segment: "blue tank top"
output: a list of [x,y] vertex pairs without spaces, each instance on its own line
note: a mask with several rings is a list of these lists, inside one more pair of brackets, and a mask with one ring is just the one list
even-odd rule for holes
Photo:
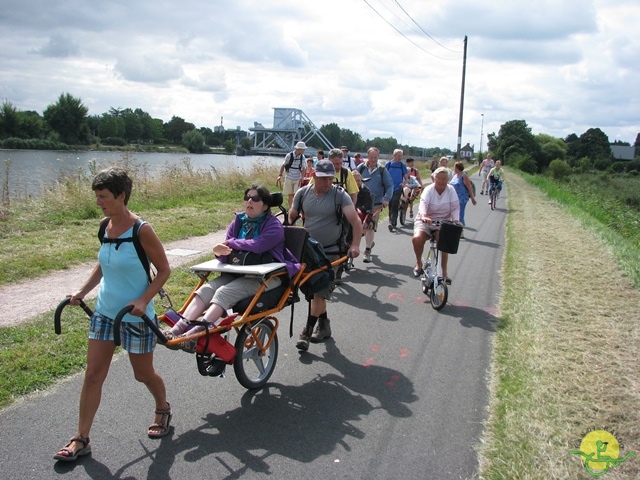
[[[139,298],[148,287],[148,277],[142,265],[132,242],[124,242],[119,245],[115,243],[103,243],[98,254],[98,260],[102,270],[102,278],[99,285],[96,307],[97,312],[113,320],[119,311],[129,303]],[[155,313],[153,299],[147,306],[146,315],[153,320]],[[142,322],[141,318],[128,314],[123,317],[123,322]],[[131,238],[133,231],[132,227],[117,238]]]
[[464,182],[464,173],[459,176],[454,175],[454,176],[450,183],[454,188],[458,196],[459,203],[464,203],[469,200],[469,196],[467,188]]

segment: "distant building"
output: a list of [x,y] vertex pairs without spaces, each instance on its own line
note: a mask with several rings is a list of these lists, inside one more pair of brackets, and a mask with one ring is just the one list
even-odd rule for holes
[[612,156],[617,160],[633,160],[635,156],[635,147],[633,146],[614,145],[610,145]]
[[466,159],[472,159],[474,155],[474,151],[473,146],[472,148],[468,142],[465,146],[460,149],[460,154],[461,158]]

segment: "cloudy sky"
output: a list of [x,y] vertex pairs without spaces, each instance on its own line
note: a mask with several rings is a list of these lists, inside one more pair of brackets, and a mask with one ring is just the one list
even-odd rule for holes
[[318,126],[332,122],[361,134],[364,139],[393,136],[403,144],[456,149],[462,76],[464,35],[468,37],[462,142],[478,147],[482,133],[498,132],[501,123],[523,118],[534,132],[562,137],[598,126],[613,140],[633,142],[640,131],[640,64],[637,57],[640,50],[640,3],[636,0],[428,0],[63,0],[0,0],[0,100],[7,100],[20,110],[42,111],[65,91],[82,99],[92,116],[102,114],[112,107],[139,108],[167,122],[174,114],[200,127],[218,126],[222,116],[226,128],[251,128],[256,121],[272,127],[274,107],[300,108]]

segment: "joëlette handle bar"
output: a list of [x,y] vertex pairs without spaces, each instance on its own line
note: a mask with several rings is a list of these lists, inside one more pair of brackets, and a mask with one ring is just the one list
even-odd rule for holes
[[[119,311],[114,320],[114,342],[116,346],[121,346],[121,340],[120,329],[123,317],[134,309],[133,305],[128,305]],[[158,326],[145,314],[140,317],[149,327],[154,333],[162,344],[166,343],[167,339],[162,333]]]
[[[60,302],[55,311],[54,318],[54,329],[56,334],[61,335],[61,315],[63,310],[66,306],[70,304],[71,298],[67,297],[61,302]],[[79,300],[79,306],[86,312],[89,317],[92,317],[93,311],[87,306],[83,300]]]
[[371,215],[373,217],[378,214],[382,212],[382,211],[385,207],[381,205],[377,208],[377,209],[372,212]]

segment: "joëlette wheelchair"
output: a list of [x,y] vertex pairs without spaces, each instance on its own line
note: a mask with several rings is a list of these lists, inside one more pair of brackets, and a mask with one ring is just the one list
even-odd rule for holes
[[[278,340],[277,333],[280,323],[275,315],[288,306],[292,308],[291,316],[293,320],[293,305],[300,301],[299,290],[314,275],[328,268],[327,266],[311,271],[303,262],[308,232],[302,227],[287,225],[287,211],[282,205],[282,193],[273,193],[272,207],[279,208],[278,216],[283,215],[285,226],[285,245],[303,266],[291,280],[283,263],[273,263],[249,266],[234,266],[212,260],[191,267],[191,271],[199,277],[199,282],[179,310],[173,310],[170,300],[166,312],[158,316],[158,320],[171,327],[177,322],[195,296],[195,292],[205,283],[213,272],[228,272],[261,278],[261,286],[255,295],[241,301],[232,308],[233,313],[226,316],[219,325],[214,327],[200,319],[188,322],[193,326],[202,325],[205,329],[185,337],[168,340],[154,322],[145,315],[140,318],[151,328],[162,345],[177,345],[186,340],[197,339],[196,360],[199,373],[204,376],[223,376],[227,365],[233,365],[235,374],[241,385],[250,390],[261,388],[270,378],[275,368],[278,352]],[[122,318],[134,308],[126,305],[114,319],[114,343],[120,345],[120,330]],[[63,310],[71,301],[67,297],[58,306],[54,315],[54,327],[57,334],[61,334],[61,318]],[[281,277],[281,285],[269,291],[265,291],[267,281],[276,276]],[[331,263],[334,268],[346,262],[348,257],[344,256]],[[94,312],[82,301],[80,305],[90,318]],[[232,345],[231,338],[235,331],[236,337]]]

